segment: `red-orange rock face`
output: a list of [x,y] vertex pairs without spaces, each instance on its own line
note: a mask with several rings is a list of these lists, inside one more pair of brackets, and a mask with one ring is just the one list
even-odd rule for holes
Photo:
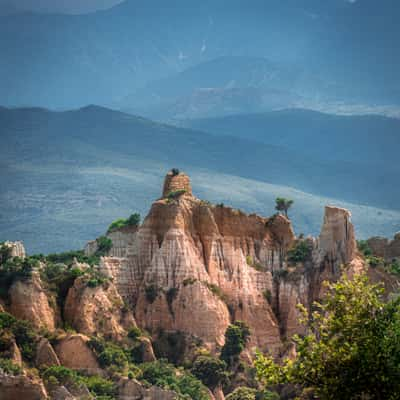
[[240,320],[247,322],[251,329],[250,349],[255,347],[277,353],[282,343],[282,335],[287,336],[300,331],[296,306],[300,302],[308,305],[320,295],[321,279],[336,276],[340,265],[351,263],[355,256],[355,245],[354,232],[349,213],[341,208],[327,207],[323,226],[320,238],[311,240],[311,261],[294,269],[286,263],[287,250],[293,245],[295,238],[290,221],[286,217],[279,215],[269,219],[247,214],[228,207],[211,205],[192,196],[189,178],[185,174],[174,175],[170,174],[165,178],[164,193],[180,189],[187,191],[176,198],[163,198],[155,202],[140,228],[130,233],[122,232],[115,241],[118,248],[111,250],[117,257],[105,257],[102,261],[102,268],[114,277],[114,281],[122,296],[134,306],[137,324],[154,333],[161,329],[179,331],[199,337],[206,346],[213,350],[223,344],[225,330],[231,321]]

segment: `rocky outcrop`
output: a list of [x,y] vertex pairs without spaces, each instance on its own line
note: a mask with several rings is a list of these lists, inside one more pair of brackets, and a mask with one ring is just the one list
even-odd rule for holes
[[75,370],[83,370],[89,373],[95,374],[101,372],[100,368],[95,355],[88,345],[89,338],[87,336],[80,334],[69,334],[59,340],[59,341],[55,346],[55,351],[62,365]]
[[14,242],[6,241],[4,244],[4,246],[8,247],[10,250],[10,256],[13,257],[25,258],[26,256],[26,252],[23,243],[19,241]]
[[109,339],[120,340],[124,338],[131,327],[136,326],[132,313],[125,307],[122,298],[111,281],[96,287],[88,287],[85,278],[78,278],[70,289],[66,299],[64,311],[64,316],[67,322],[77,331],[87,335],[100,335]]
[[49,295],[43,290],[40,279],[37,273],[34,272],[31,279],[22,281],[20,280],[14,282],[9,291],[10,300],[11,302],[10,311],[16,318],[30,321],[36,328],[45,328],[50,331],[55,331],[57,319],[56,314],[56,310],[49,304]]
[[162,197],[165,198],[170,194],[179,191],[185,192],[184,195],[192,196],[192,190],[191,186],[190,179],[186,174],[177,172],[170,171],[166,176],[165,179],[162,193]]
[[357,248],[353,224],[351,222],[351,215],[349,211],[345,209],[326,205],[324,219],[317,246],[317,259],[315,260],[316,264],[320,264],[322,262],[326,262],[335,269],[342,265],[349,265],[356,256],[356,250]]
[[376,256],[381,257],[390,262],[394,259],[400,259],[400,232],[393,237],[392,241],[386,238],[378,237],[373,237],[367,240],[368,245],[371,249],[373,254]]
[[61,364],[52,346],[48,340],[44,338],[42,338],[39,343],[37,347],[36,354],[35,365],[39,367],[44,367],[57,366]]
[[118,387],[118,400],[175,400],[177,396],[175,392],[167,390],[154,386],[147,389],[137,381],[124,378],[119,381]]
[[48,399],[46,391],[43,384],[40,380],[35,380],[28,377],[24,375],[15,376],[0,374],[0,400],[14,400],[18,399],[29,400],[44,400]]
[[[223,206],[214,206],[193,196],[189,178],[183,173],[175,175],[171,172],[166,177],[161,199],[154,202],[142,225],[133,231],[113,232],[113,241],[115,248],[109,253],[116,255],[102,258],[100,269],[111,277],[124,300],[134,306],[137,324],[155,334],[158,330],[179,331],[199,338],[212,351],[223,344],[225,330],[231,321],[240,320],[247,322],[251,329],[250,349],[255,347],[275,353],[279,351],[283,337],[300,331],[296,306],[300,302],[309,305],[321,295],[321,282],[325,279],[337,279],[340,274],[340,266],[353,264],[357,258],[355,236],[350,214],[347,210],[330,206],[326,207],[324,220],[319,239],[309,239],[311,253],[310,260],[294,267],[287,264],[286,254],[296,241],[290,221],[282,215],[265,218]],[[184,190],[184,194],[167,198],[169,193]]]

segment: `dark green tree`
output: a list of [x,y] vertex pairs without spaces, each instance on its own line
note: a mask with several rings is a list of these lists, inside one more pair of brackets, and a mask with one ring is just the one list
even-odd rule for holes
[[229,325],[225,333],[225,343],[221,351],[221,359],[231,366],[237,361],[239,356],[244,349],[248,340],[250,336],[250,332],[249,328],[247,324],[241,321],[237,321],[230,325]]
[[275,208],[277,211],[284,212],[285,216],[288,217],[288,212],[289,208],[293,205],[294,202],[295,201],[284,198],[277,197],[275,201],[276,203]]
[[225,362],[219,359],[212,356],[205,355],[197,357],[194,363],[191,371],[193,375],[203,382],[206,386],[213,390],[220,385],[225,383],[228,379],[228,375],[226,370],[227,366]]

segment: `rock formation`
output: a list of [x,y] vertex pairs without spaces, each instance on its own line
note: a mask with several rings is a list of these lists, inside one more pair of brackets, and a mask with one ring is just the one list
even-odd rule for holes
[[84,370],[88,372],[96,374],[100,371],[100,367],[98,363],[95,355],[88,345],[89,338],[87,336],[80,334],[69,334],[57,342],[55,347],[55,351],[61,364],[71,369]]
[[394,239],[390,240],[386,238],[378,237],[373,237],[367,240],[368,245],[371,249],[373,254],[376,256],[381,257],[390,262],[394,259],[400,259],[400,232],[394,235]]
[[65,304],[64,311],[64,316],[67,323],[79,332],[88,335],[99,335],[116,340],[120,340],[127,335],[127,331],[136,324],[131,313],[126,310],[122,299],[113,284],[109,283],[92,288],[87,286],[86,282],[82,278],[78,278],[68,293]]
[[[300,302],[308,304],[320,296],[321,279],[338,278],[341,265],[350,264],[356,257],[356,247],[353,227],[348,210],[326,206],[324,221],[320,237],[310,241],[312,257],[309,263],[297,267],[296,272],[287,264],[286,254],[296,240],[289,220],[280,214],[268,219],[247,214],[229,207],[212,205],[193,197],[189,177],[182,173],[176,174],[170,173],[166,176],[161,199],[154,202],[148,215],[139,229],[110,234],[114,244],[110,257],[104,257],[101,264],[102,271],[113,277],[120,294],[134,307],[137,324],[155,334],[158,330],[177,331],[198,337],[206,347],[213,350],[222,345],[226,328],[234,320],[244,320],[251,328],[251,340],[248,348],[257,347],[277,354],[281,346],[282,337],[299,331],[296,306]],[[179,191],[179,195],[171,197],[169,193]]]
[[55,309],[51,307],[49,300],[51,297],[43,290],[38,274],[34,273],[32,279],[24,281],[19,280],[14,283],[9,290],[9,294],[11,302],[10,311],[13,315],[20,319],[31,321],[34,326],[38,328],[45,328],[50,331],[54,331],[55,330],[57,318]]
[[22,242],[19,241],[15,242],[6,241],[4,244],[4,246],[8,247],[10,250],[10,256],[12,257],[16,257],[25,258],[26,254],[25,249]]

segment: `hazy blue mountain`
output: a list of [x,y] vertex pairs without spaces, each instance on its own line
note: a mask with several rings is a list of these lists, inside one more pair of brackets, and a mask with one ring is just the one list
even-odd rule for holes
[[333,115],[307,110],[293,109],[278,111],[244,115],[234,115],[218,118],[210,118],[182,121],[183,126],[219,135],[231,135],[261,142],[270,145],[279,146],[295,151],[304,156],[308,155],[318,159],[328,159],[334,161],[350,161],[363,164],[381,171],[383,173],[396,171],[400,172],[399,152],[400,144],[400,119],[369,115],[361,116],[353,116]]
[[274,197],[282,195],[295,199],[296,204],[292,214],[296,228],[306,233],[316,233],[320,227],[323,204],[333,203],[349,207],[354,213],[361,237],[377,234],[391,235],[400,228],[399,194],[398,172],[382,171],[356,162],[337,162],[309,156],[295,150],[231,136],[216,135],[154,123],[148,120],[103,108],[91,106],[74,111],[54,112],[39,108],[17,109],[0,108],[0,178],[2,183],[0,194],[0,239],[26,240],[29,251],[52,251],[83,246],[84,242],[103,232],[112,220],[137,210],[144,214],[151,203],[160,193],[163,176],[170,167],[184,168],[193,178],[193,185],[198,196],[215,202],[221,202],[268,215],[273,213]]
[[323,84],[318,93],[343,99],[353,98],[376,102],[398,102],[400,97],[398,74],[400,63],[400,55],[397,50],[399,6],[396,0],[375,1],[367,0],[352,2],[345,0],[318,1],[314,0],[254,0],[244,3],[238,0],[207,0],[199,2],[192,0],[129,0],[109,10],[80,16],[22,14],[0,17],[0,103],[8,105],[38,105],[56,108],[77,106],[92,103],[110,104],[129,95],[149,82],[173,75],[199,63],[227,56],[259,57],[267,59],[276,64],[305,71]]
[[297,104],[303,93],[307,94],[311,91],[317,92],[323,89],[324,85],[316,76],[308,76],[306,72],[298,68],[289,68],[283,65],[279,65],[260,57],[225,56],[200,63],[181,72],[161,80],[153,81],[116,103],[117,107],[128,112],[147,116],[158,120],[171,121],[182,119],[226,115],[238,113],[248,113],[286,107]]

